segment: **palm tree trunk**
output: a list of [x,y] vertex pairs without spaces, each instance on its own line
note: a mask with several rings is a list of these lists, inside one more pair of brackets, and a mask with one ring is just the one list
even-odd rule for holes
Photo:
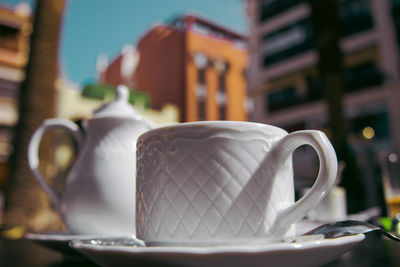
[[[11,174],[7,181],[5,223],[11,226],[19,225],[24,227],[29,231],[39,231],[60,228],[61,223],[59,218],[50,211],[48,199],[35,181],[27,163],[27,146],[34,131],[43,120],[55,116],[56,106],[56,97],[55,82],[58,76],[58,52],[59,36],[64,5],[64,0],[37,0],[34,17],[33,32],[31,37],[29,61],[26,70],[26,77],[20,88],[19,97],[19,120],[15,129],[14,142],[14,150],[10,160]],[[40,154],[42,170],[46,177],[51,175],[52,146],[51,142],[42,142]]]
[[339,8],[339,0],[308,0],[311,7],[311,17],[316,47],[319,57],[319,72],[325,94],[325,99],[328,105],[329,123],[329,127],[331,135],[331,140],[334,146],[339,160],[344,161],[346,166],[342,174],[343,177],[341,185],[345,187],[347,193],[348,207],[348,212],[353,213],[365,209],[365,196],[363,188],[364,186],[356,158],[349,145],[347,137],[347,128],[342,101],[344,88],[342,53],[339,45],[341,35],[340,31]]

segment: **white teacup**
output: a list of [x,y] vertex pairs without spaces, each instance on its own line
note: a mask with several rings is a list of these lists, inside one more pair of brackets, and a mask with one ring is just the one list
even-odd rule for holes
[[[337,162],[334,150],[324,133],[313,130],[299,131],[289,134],[282,129],[268,125],[249,122],[216,121],[184,123],[148,131],[139,137],[137,147],[136,225],[137,237],[148,244],[165,245],[207,245],[236,244],[273,241],[293,233],[293,225],[306,215],[332,187],[336,178]],[[301,145],[311,145],[316,151],[320,160],[320,170],[314,185],[308,194],[295,203],[292,161],[292,152]]]

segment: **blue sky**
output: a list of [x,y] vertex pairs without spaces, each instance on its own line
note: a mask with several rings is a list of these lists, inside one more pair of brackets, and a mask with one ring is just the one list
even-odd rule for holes
[[[139,38],[156,22],[164,22],[174,16],[189,12],[193,13],[236,31],[245,34],[247,30],[247,23],[245,15],[245,0],[116,0],[68,0],[66,6],[59,52],[61,67],[63,73],[69,80],[82,85],[95,79],[96,60],[99,53],[105,53],[110,60],[116,56],[124,45],[131,44],[135,45]],[[34,0],[0,0],[0,4],[12,7],[21,2],[34,3]]]

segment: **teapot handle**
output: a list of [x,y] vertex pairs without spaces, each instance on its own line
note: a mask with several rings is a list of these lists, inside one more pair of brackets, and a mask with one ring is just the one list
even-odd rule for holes
[[48,196],[54,209],[59,213],[62,214],[60,209],[61,207],[61,201],[59,197],[53,189],[49,185],[44,178],[42,174],[39,169],[39,146],[43,136],[47,131],[58,128],[65,130],[70,133],[78,144],[80,145],[82,137],[80,129],[77,124],[69,120],[57,118],[45,120],[36,130],[32,136],[29,143],[28,148],[28,164],[33,173],[35,178],[39,184]]
[[329,140],[323,132],[315,130],[303,130],[291,133],[280,140],[274,148],[275,149],[274,153],[271,153],[273,164],[278,167],[285,163],[286,160],[291,159],[291,155],[299,146],[306,145],[310,145],[316,152],[319,158],[320,165],[318,175],[314,184],[309,192],[292,205],[278,213],[275,221],[271,228],[271,234],[278,236],[282,236],[290,225],[299,221],[313,208],[317,205],[320,200],[328,193],[333,186],[337,175],[337,160],[335,151]]

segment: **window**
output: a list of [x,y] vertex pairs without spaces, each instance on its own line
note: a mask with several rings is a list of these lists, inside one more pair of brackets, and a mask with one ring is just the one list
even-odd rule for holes
[[197,85],[196,89],[197,103],[197,111],[198,113],[197,118],[199,121],[207,119],[206,118],[206,94],[207,96],[206,87],[206,68],[208,64],[208,60],[205,54],[199,52],[194,55],[194,62],[197,68]]
[[197,83],[200,85],[205,85],[206,81],[206,69],[204,68],[201,68],[197,69]]
[[366,128],[373,129],[373,139],[385,139],[390,137],[389,120],[386,112],[380,112],[382,113],[369,114],[360,116],[355,118],[350,121],[349,127],[349,131],[356,136],[360,137],[364,137],[364,132]]
[[392,11],[391,9],[392,16],[394,23],[395,29],[398,45],[400,48],[400,0],[392,0]]
[[277,14],[281,13],[286,10],[289,9],[295,5],[302,2],[302,0],[262,0],[260,6],[260,15],[259,20],[262,21],[277,15]]
[[16,28],[11,27],[4,25],[0,25],[0,47],[6,49],[8,49],[16,51],[18,50],[18,33],[20,31]]
[[197,99],[198,115],[198,120],[205,120],[206,118],[206,89],[205,85],[206,79],[205,74],[206,76],[206,69],[204,68],[200,68],[202,69],[197,69],[197,74],[198,78],[196,92]]
[[226,77],[225,73],[219,73],[219,88],[217,96],[217,102],[219,106],[219,119],[221,120],[225,120],[227,119],[226,112],[226,94],[225,81]]
[[202,121],[206,119],[206,107],[205,103],[206,105],[205,99],[198,99],[197,110],[198,108],[198,118],[196,118],[200,121]]
[[[196,90],[197,102],[198,118],[197,118],[199,121],[207,119],[206,118],[206,91],[205,84],[200,84],[200,82],[197,86]],[[198,73],[205,72],[205,68],[204,70],[203,68],[201,72],[200,69],[199,69]],[[199,77],[201,77],[199,73]]]
[[375,62],[369,61],[370,62],[365,62],[352,67],[345,70],[344,73],[345,89],[349,92],[380,85],[384,82],[384,77],[381,71],[377,67]]
[[10,155],[12,151],[12,145],[13,131],[12,127],[4,126],[0,126],[0,163],[6,161]]
[[18,95],[18,91],[20,84],[13,82],[1,79],[0,80],[0,97],[12,98],[17,99]]
[[216,97],[216,101],[218,105],[219,113],[219,119],[222,120],[226,120],[227,118],[226,105],[226,79],[228,68],[228,64],[225,62],[221,60],[216,60],[215,63],[215,67],[218,74],[218,91]]
[[307,18],[296,23],[281,29],[276,32],[268,34],[263,37],[262,45],[263,65],[266,66],[309,50],[313,48],[313,42],[311,21]]
[[314,101],[321,100],[324,96],[323,88],[321,78],[316,75],[306,75],[305,77],[307,84],[307,101],[311,101],[310,102]]
[[268,108],[267,113],[275,111],[296,105],[298,101],[298,95],[295,87],[291,86],[292,87],[288,87],[272,92],[267,92],[266,95],[266,100],[268,103]]
[[370,5],[370,0],[344,0],[346,1],[341,1],[340,6],[340,12],[341,28],[342,36],[345,37],[367,30],[372,29],[373,27],[373,22]]

